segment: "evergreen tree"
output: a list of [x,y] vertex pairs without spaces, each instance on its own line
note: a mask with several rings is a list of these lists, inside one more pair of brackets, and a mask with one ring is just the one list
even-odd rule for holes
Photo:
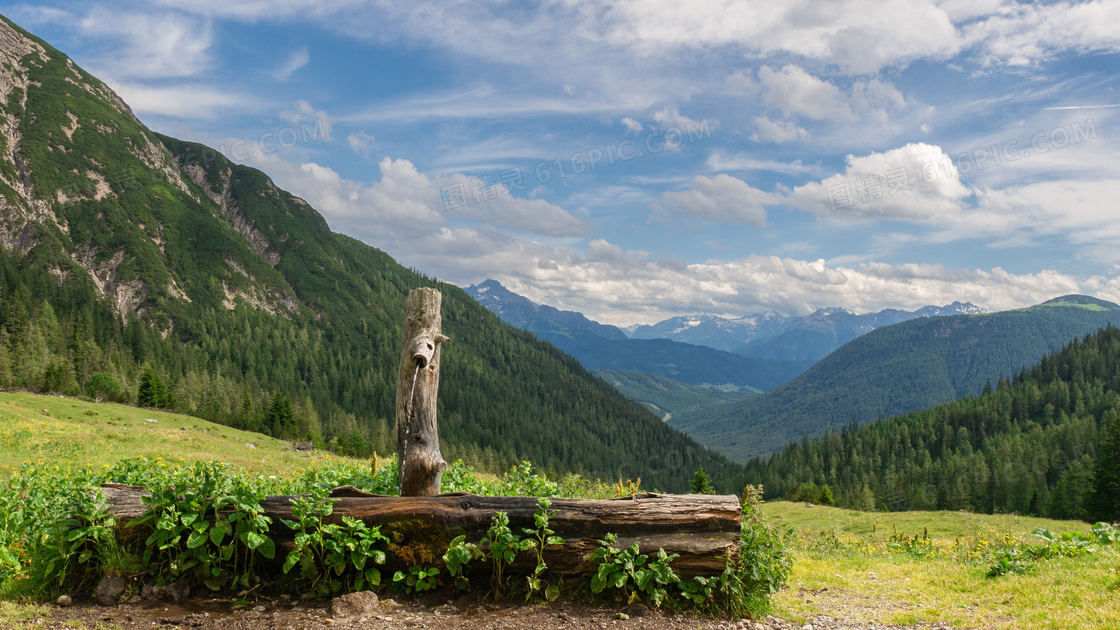
[[695,473],[693,478],[690,483],[690,492],[693,494],[715,494],[715,490],[711,484],[710,479],[701,466]]
[[275,396],[270,406],[266,420],[266,426],[270,428],[274,437],[287,439],[293,437],[295,426],[294,415],[291,400],[285,394],[278,392]]
[[1113,413],[1111,421],[1107,423],[1095,469],[1094,487],[1088,502],[1089,515],[1093,521],[1120,522],[1120,414]]
[[165,386],[153,367],[148,367],[142,375],[138,391],[137,400],[137,405],[141,407],[162,408],[167,408],[168,396]]

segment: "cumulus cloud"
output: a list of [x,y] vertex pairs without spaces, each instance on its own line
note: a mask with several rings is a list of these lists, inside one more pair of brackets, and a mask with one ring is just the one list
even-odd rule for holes
[[750,137],[751,141],[762,142],[782,143],[808,137],[808,132],[791,121],[772,121],[766,116],[754,117],[755,130]]
[[851,154],[846,158],[846,171],[818,182],[811,182],[793,189],[789,197],[790,204],[814,212],[847,220],[864,220],[876,218],[913,221],[941,220],[961,212],[964,200],[973,193],[962,184],[956,166],[940,147],[923,143],[910,143],[902,147],[857,157]]
[[[1081,278],[1050,270],[1018,275],[997,267],[989,269],[952,269],[940,265],[869,263],[854,266],[832,265],[823,260],[803,260],[773,256],[757,256],[684,265],[655,259],[602,242],[580,254],[566,249],[528,249],[510,243],[511,250],[530,259],[521,265],[502,270],[495,276],[510,288],[539,302],[578,310],[599,321],[617,325],[656,322],[671,316],[703,312],[737,317],[771,310],[786,314],[806,314],[823,305],[843,305],[860,313],[892,308],[915,309],[925,305],[969,301],[993,311],[1027,306],[1068,293],[1087,293],[1111,300],[1120,300],[1120,279],[1099,276]],[[458,280],[463,283],[479,281],[482,275]]]
[[680,129],[698,128],[700,123],[683,115],[679,112],[677,107],[666,107],[654,114],[654,120],[659,123],[664,128],[670,128],[674,127]]
[[750,70],[745,71],[737,70],[725,78],[725,85],[731,92],[739,94],[749,94],[754,92],[757,88]]
[[761,228],[766,226],[766,205],[777,201],[777,195],[754,188],[743,181],[725,174],[720,174],[712,178],[697,176],[691,181],[687,190],[678,192],[665,192],[662,196],[661,202],[665,208],[687,216],[718,222],[742,223]]
[[330,139],[330,135],[333,125],[332,119],[325,111],[316,109],[307,100],[299,100],[292,107],[282,110],[279,115],[283,119],[295,125],[307,125],[322,132],[323,139]]
[[624,117],[620,122],[626,127],[628,133],[639,134],[643,129],[641,123],[629,117]]
[[844,121],[855,119],[850,108],[839,88],[833,84],[815,77],[796,65],[789,64],[777,72],[764,65],[759,70],[759,80],[764,89],[764,98],[767,104],[777,107],[788,115],[793,114],[804,116],[816,120],[828,119]]
[[348,135],[347,140],[348,146],[356,153],[368,159],[375,145],[375,137],[360,130]]
[[447,227],[448,222],[477,224],[489,228],[506,228],[514,232],[552,237],[584,237],[591,233],[591,225],[556,205],[543,200],[514,197],[502,183],[488,182],[458,174],[445,177],[431,177],[419,171],[410,160],[385,157],[379,161],[380,180],[372,184],[346,179],[333,169],[314,162],[292,163],[278,155],[260,152],[252,154],[251,161],[271,175],[279,186],[306,200],[326,217],[334,228],[351,234],[388,240],[425,238]]

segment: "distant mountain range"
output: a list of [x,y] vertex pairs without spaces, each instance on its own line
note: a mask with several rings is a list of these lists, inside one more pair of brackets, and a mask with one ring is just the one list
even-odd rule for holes
[[840,428],[851,423],[863,424],[880,418],[921,410],[966,396],[979,394],[988,382],[994,386],[1000,377],[1008,378],[1080,336],[1094,332],[1109,324],[1120,324],[1120,305],[1084,296],[1065,296],[1028,308],[994,313],[915,319],[880,328],[852,340],[786,384],[750,399],[674,414],[669,423],[737,461],[772,452],[805,434],[817,435],[827,427]]
[[597,323],[576,312],[559,310],[553,307],[537,304],[507,289],[497,281],[488,280],[466,288],[467,293],[506,322],[531,332],[552,343],[578,360],[588,370],[622,370],[656,375],[692,385],[755,391],[765,391],[786,382],[810,366],[812,362],[753,358],[705,346],[664,339],[629,339],[618,328]]
[[623,340],[628,338],[620,328],[595,322],[577,312],[560,310],[550,306],[538,304],[509,290],[495,280],[487,280],[477,285],[472,285],[466,289],[468,294],[508,324],[530,332],[562,348],[574,345],[582,345],[603,340]]
[[927,306],[915,311],[892,309],[860,315],[846,309],[836,307],[820,309],[804,317],[785,317],[774,313],[731,319],[707,315],[673,317],[653,325],[638,325],[624,329],[632,339],[660,338],[707,346],[756,358],[816,362],[849,341],[880,327],[916,318],[976,314],[986,311],[970,303],[955,302],[946,306]]

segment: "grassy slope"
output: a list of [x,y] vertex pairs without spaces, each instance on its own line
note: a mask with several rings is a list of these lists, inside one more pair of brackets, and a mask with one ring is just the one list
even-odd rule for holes
[[[1116,593],[1120,585],[1120,554],[1115,545],[1088,556],[1042,561],[1032,573],[986,579],[987,564],[963,562],[953,557],[920,560],[904,554],[866,554],[851,550],[821,551],[800,543],[795,545],[794,564],[788,587],[774,598],[778,614],[796,619],[825,615],[866,623],[903,624],[947,622],[955,628],[1120,628],[1120,607],[1116,606]],[[927,526],[931,537],[947,543],[957,539],[979,541],[1003,532],[1026,534],[1040,527],[1057,532],[1089,530],[1086,523],[1001,515],[982,515],[948,512],[862,513],[818,506],[808,510],[802,503],[774,502],[763,505],[763,512],[792,526],[803,536],[808,530],[845,532],[868,540],[874,523],[880,536],[889,536],[895,527],[910,534],[919,534]]]
[[100,466],[135,456],[193,461],[216,459],[249,471],[274,474],[292,472],[326,458],[324,453],[308,453],[292,451],[288,443],[258,434],[241,431],[188,416],[116,404],[87,402],[79,399],[18,392],[0,392],[0,458],[0,474],[5,474],[25,460],[38,461],[61,466]]

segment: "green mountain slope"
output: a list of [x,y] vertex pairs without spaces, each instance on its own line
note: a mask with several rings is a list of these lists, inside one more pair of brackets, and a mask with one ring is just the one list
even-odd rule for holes
[[927,408],[964,396],[977,394],[989,383],[1025,368],[1079,335],[1085,335],[1111,323],[1120,323],[1120,306],[1082,296],[1067,296],[1030,308],[996,313],[912,320],[877,329],[848,343],[787,384],[745,401],[674,416],[669,423],[738,461],[774,451],[803,434],[816,435],[828,427],[841,427],[853,422],[860,424],[880,418]]
[[689,411],[693,411],[716,404],[744,400],[758,392],[747,390],[726,390],[686,384],[670,379],[646,373],[622,370],[599,370],[594,373],[628,397],[641,403],[646,406],[663,419],[667,419],[674,414]]
[[[405,296],[416,286],[436,286],[444,293],[444,330],[454,341],[444,355],[440,403],[440,428],[445,457],[463,457],[492,471],[526,458],[549,470],[579,472],[607,479],[641,476],[648,487],[682,491],[695,467],[702,464],[728,491],[740,469],[665,425],[639,404],[628,400],[558,350],[504,324],[460,290],[405,269],[381,251],[331,231],[322,216],[303,201],[277,188],[261,171],[233,164],[211,149],[148,132],[114,93],[56,50],[6,21],[0,21],[0,101],[4,101],[0,130],[0,387],[101,395],[132,402],[148,369],[172,394],[161,401],[174,410],[283,438],[310,437],[351,453],[392,450],[395,386]],[[679,467],[652,466],[668,453],[682,454]]]
[[[981,396],[962,399],[921,412],[838,431],[830,430],[821,438],[792,443],[768,461],[754,461],[747,467],[751,483],[764,483],[769,497],[788,496],[800,483],[830,484],[841,505],[861,509],[969,510],[990,513],[1020,513],[1066,519],[1114,520],[1120,513],[1120,493],[1116,493],[1115,478],[1120,459],[1120,329],[1109,327],[1050,355],[1011,381],[1001,380],[996,390]],[[1097,467],[1103,460],[1112,474],[1111,492],[1098,493],[1094,479],[1107,475]],[[1111,453],[1106,455],[1105,434],[1111,426]]]
[[787,382],[810,366],[810,362],[755,359],[707,347],[662,339],[627,339],[623,340],[604,340],[591,344],[564,348],[590,370],[622,370],[648,373],[693,385],[722,387],[727,385],[750,390],[768,390]]

